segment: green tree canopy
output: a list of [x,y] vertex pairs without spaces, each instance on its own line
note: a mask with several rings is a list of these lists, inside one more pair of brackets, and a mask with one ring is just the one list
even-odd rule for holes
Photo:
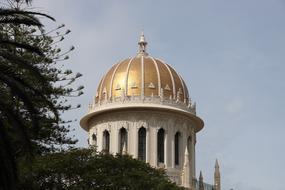
[[70,151],[55,153],[37,157],[32,167],[23,167],[20,177],[22,181],[22,189],[68,189],[101,190],[173,190],[184,189],[170,182],[163,169],[157,169],[153,168],[148,164],[133,158],[127,155],[119,155],[114,156],[109,154],[98,153],[93,149],[75,149]]
[[19,158],[30,158],[34,155],[58,150],[63,145],[71,145],[77,142],[68,136],[69,129],[67,125],[68,121],[61,120],[61,113],[68,110],[78,107],[69,105],[66,98],[81,95],[82,86],[75,88],[71,85],[81,74],[73,74],[71,70],[67,70],[63,69],[62,61],[68,59],[68,53],[74,49],[72,46],[68,51],[63,51],[59,48],[59,44],[71,30],[64,30],[64,25],[59,26],[53,30],[46,32],[43,25],[38,18],[39,16],[54,20],[52,17],[38,12],[32,12],[20,7],[26,2],[30,2],[30,0],[11,0],[9,1],[11,7],[4,7],[0,8],[0,189],[16,189],[17,170],[16,163]]

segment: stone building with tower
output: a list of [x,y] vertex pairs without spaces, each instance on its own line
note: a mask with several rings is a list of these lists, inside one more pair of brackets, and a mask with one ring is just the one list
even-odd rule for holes
[[112,66],[99,83],[95,97],[89,107],[88,113],[80,120],[80,126],[89,133],[89,144],[97,146],[98,151],[104,151],[113,154],[119,153],[132,155],[135,158],[148,163],[154,167],[158,167],[165,168],[169,178],[177,184],[193,190],[221,190],[221,182],[218,162],[216,159],[214,178],[214,185],[203,183],[203,177],[201,171],[197,181],[196,172],[195,147],[197,139],[196,134],[203,129],[204,123],[202,119],[196,115],[196,104],[191,100],[186,83],[180,75],[169,65],[162,60],[149,55],[146,50],[147,43],[143,34],[142,34],[138,43],[139,47],[139,51],[134,57],[125,59]]

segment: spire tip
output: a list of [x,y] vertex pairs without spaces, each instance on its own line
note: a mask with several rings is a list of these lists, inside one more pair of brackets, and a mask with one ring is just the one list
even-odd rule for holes
[[142,30],[138,44],[139,46],[139,54],[147,55],[146,50],[146,45],[148,44],[145,39],[144,33]]
[[199,180],[202,181],[203,181],[203,177],[202,172],[200,169]]
[[218,159],[216,157],[215,166],[215,167],[219,167]]

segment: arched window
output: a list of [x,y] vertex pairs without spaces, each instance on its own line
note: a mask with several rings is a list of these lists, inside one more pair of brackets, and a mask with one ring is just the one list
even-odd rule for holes
[[163,130],[162,128],[158,130],[157,139],[157,155],[158,163],[164,163],[164,143],[165,133],[164,128]]
[[125,145],[126,148],[126,152],[127,150],[128,140],[127,135],[128,137],[127,132],[127,130],[125,128],[121,128],[119,132],[119,136],[120,144],[119,142],[120,148],[120,153],[123,153],[123,149]]
[[[192,139],[190,135],[187,140],[187,149],[190,156],[192,152]],[[189,156],[189,158],[190,158],[190,157]]]
[[104,152],[108,152],[109,154],[110,146],[110,135],[108,131],[106,129],[103,133],[103,145],[102,149]]
[[96,146],[97,144],[97,137],[95,133],[93,133],[92,136],[92,140],[91,145],[92,145]]
[[138,132],[138,159],[144,161],[146,160],[146,129],[143,127],[141,127]]
[[176,132],[175,137],[175,150],[174,152],[175,156],[174,154],[175,158],[175,165],[179,165],[180,153],[180,142],[181,134],[180,132]]

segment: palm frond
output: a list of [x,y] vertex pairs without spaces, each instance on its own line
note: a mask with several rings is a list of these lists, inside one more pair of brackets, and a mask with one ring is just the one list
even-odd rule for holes
[[32,124],[34,128],[38,128],[39,127],[38,120],[36,116],[38,113],[38,111],[34,108],[37,106],[33,105],[31,98],[33,97],[29,97],[28,94],[26,94],[24,89],[20,87],[22,86],[18,83],[12,78],[9,77],[5,75],[1,75],[0,77],[0,81],[6,84],[11,90],[14,96],[16,96],[21,99],[24,103],[24,104],[27,108],[31,116]]
[[28,26],[36,26],[40,27],[44,26],[39,22],[34,21],[36,20],[32,20],[28,18],[2,18],[1,20],[0,18],[0,23],[5,24],[24,24]]
[[54,21],[56,20],[52,17],[46,14],[38,12],[28,11],[19,10],[13,9],[1,9],[0,7],[0,16],[9,16],[18,15],[16,14],[21,15],[38,15],[43,16],[52,20]]

